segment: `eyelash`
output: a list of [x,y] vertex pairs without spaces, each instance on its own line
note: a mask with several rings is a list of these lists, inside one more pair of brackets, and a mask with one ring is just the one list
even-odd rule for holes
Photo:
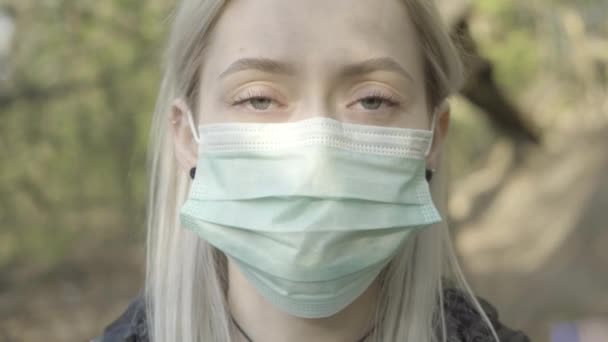
[[247,94],[244,96],[240,96],[236,98],[232,101],[231,105],[236,106],[241,105],[248,101],[255,99],[268,99],[272,100],[276,102],[276,101],[262,92],[257,92],[250,90],[248,90]]
[[356,103],[363,100],[370,99],[378,99],[384,101],[388,107],[395,107],[400,105],[400,103],[395,97],[391,95],[387,95],[377,91],[374,91],[358,99],[354,102],[352,103]]
[[[365,100],[370,99],[378,99],[384,101],[388,107],[398,107],[401,103],[393,96],[384,94],[377,91],[373,91],[366,95],[357,99],[357,100],[351,103],[352,104]],[[270,96],[268,96],[262,92],[257,92],[250,90],[248,90],[247,94],[243,96],[240,96],[234,99],[231,104],[233,106],[237,106],[245,104],[248,101],[256,99],[268,99],[277,102]]]

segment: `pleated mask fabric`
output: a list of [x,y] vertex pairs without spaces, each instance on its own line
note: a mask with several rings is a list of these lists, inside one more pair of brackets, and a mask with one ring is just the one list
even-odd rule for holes
[[315,117],[295,122],[283,123],[218,123],[199,126],[199,152],[196,175],[188,197],[180,212],[181,223],[230,257],[250,282],[268,301],[282,310],[298,317],[317,318],[330,316],[340,311],[362,294],[415,231],[441,221],[441,217],[432,200],[428,183],[425,178],[425,158],[429,153],[433,137],[433,130],[375,126],[343,122],[327,117]]

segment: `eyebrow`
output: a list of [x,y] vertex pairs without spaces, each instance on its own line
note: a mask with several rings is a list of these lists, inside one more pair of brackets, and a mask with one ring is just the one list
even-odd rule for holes
[[[295,75],[295,66],[292,64],[276,60],[265,58],[243,58],[234,62],[224,71],[217,77],[220,79],[237,72],[245,70],[256,70],[268,73],[291,75]],[[354,77],[359,75],[371,73],[377,71],[384,71],[395,72],[403,76],[413,82],[413,76],[408,72],[394,59],[387,57],[380,58],[375,58],[348,65],[342,68],[338,75],[345,77]]]
[[413,76],[407,71],[395,60],[386,56],[381,58],[376,58],[370,59],[357,63],[346,66],[340,73],[341,76],[346,77],[352,77],[377,71],[384,71],[395,72],[403,76],[413,82]]
[[288,63],[266,58],[243,58],[234,62],[224,71],[218,76],[219,80],[231,74],[245,70],[256,70],[269,73],[293,75],[295,72],[295,67]]

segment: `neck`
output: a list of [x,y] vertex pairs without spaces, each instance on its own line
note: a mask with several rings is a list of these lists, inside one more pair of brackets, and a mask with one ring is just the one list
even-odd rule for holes
[[[270,303],[257,292],[232,261],[228,257],[228,299],[231,312],[234,318],[253,342],[281,342],[285,341],[298,342],[310,341],[327,342],[353,342],[358,341],[362,338],[372,329],[379,288],[378,281],[374,282],[367,290],[352,303],[334,316],[316,319],[300,318],[281,311]],[[236,342],[247,342],[246,338],[239,333]]]

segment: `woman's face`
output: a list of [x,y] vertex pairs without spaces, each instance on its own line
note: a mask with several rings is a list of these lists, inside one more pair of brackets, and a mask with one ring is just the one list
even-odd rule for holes
[[413,25],[403,4],[398,0],[317,0],[295,1],[273,0],[233,0],[228,2],[212,31],[202,67],[199,108],[194,109],[200,124],[224,122],[282,122],[295,121],[316,116],[325,116],[348,122],[375,125],[428,129],[429,121],[422,60]]

